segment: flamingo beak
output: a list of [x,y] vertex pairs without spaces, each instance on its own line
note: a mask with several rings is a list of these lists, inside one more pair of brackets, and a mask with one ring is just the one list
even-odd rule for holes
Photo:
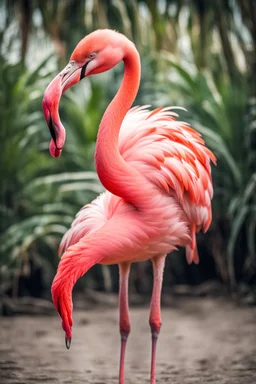
[[67,350],[68,349],[70,349],[71,343],[71,336],[69,339],[66,335],[65,338],[65,342]]
[[66,132],[64,127],[61,122],[59,114],[59,105],[60,99],[63,93],[69,88],[74,85],[79,81],[85,76],[85,72],[86,64],[83,66],[78,65],[75,61],[71,61],[52,81],[48,86],[44,94],[42,105],[45,119],[50,131],[52,139],[49,146],[50,154],[54,157],[59,157],[63,148],[65,141],[66,136]]
[[65,316],[63,320],[61,308],[61,303],[60,299],[57,299],[57,302],[54,302],[55,306],[60,317],[62,321],[62,327],[66,334],[65,335],[65,344],[67,349],[70,349],[72,337],[71,336],[72,320],[72,318],[70,322],[70,319],[68,324]]

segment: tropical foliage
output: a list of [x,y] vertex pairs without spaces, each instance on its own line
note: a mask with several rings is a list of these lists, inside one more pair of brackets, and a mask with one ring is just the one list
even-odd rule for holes
[[[123,32],[135,42],[142,56],[142,81],[136,104],[167,105],[183,105],[189,112],[180,112],[181,118],[191,123],[199,131],[218,158],[218,165],[213,171],[215,190],[213,223],[208,236],[204,237],[205,258],[214,261],[218,277],[234,290],[238,283],[253,285],[256,281],[256,165],[256,99],[255,90],[256,24],[253,20],[256,4],[253,0],[218,0],[214,2],[201,0],[131,1],[112,0],[107,2],[103,1],[68,0],[59,2],[53,0],[29,2],[12,0],[0,4],[1,24],[0,105],[1,127],[1,166],[0,281],[12,284],[22,273],[28,273],[31,262],[42,265],[46,274],[52,274],[58,262],[56,251],[60,238],[79,209],[101,192],[102,188],[94,171],[93,157],[97,128],[104,110],[116,91],[122,75],[122,68],[81,83],[64,96],[61,105],[61,114],[68,136],[65,152],[57,162],[48,156],[49,135],[41,111],[41,102],[44,90],[50,79],[66,61],[77,42],[85,34],[96,28],[112,28]],[[179,269],[184,268],[181,262]]]
[[[40,261],[47,266],[56,264],[55,256],[58,237],[63,234],[81,205],[95,197],[95,194],[101,192],[102,188],[98,183],[96,175],[93,171],[84,172],[84,164],[88,163],[86,154],[90,151],[90,141],[82,131],[83,137],[79,136],[79,125],[75,133],[74,138],[70,137],[70,143],[67,149],[68,157],[59,162],[52,162],[48,154],[49,135],[45,128],[45,124],[41,108],[41,102],[44,88],[49,80],[49,74],[41,76],[41,69],[45,66],[46,60],[33,71],[29,71],[20,63],[13,65],[7,63],[1,66],[1,118],[2,122],[1,141],[1,161],[3,165],[1,173],[2,190],[1,197],[1,228],[0,247],[2,267],[1,271],[3,278],[13,271],[10,267],[26,269],[31,258],[36,262]],[[74,115],[72,110],[67,109],[67,117]],[[74,161],[74,147],[79,149]],[[80,140],[82,148],[74,142]],[[44,252],[43,259],[40,255],[43,246]],[[84,149],[85,155],[81,156]],[[71,168],[74,172],[68,172]]]

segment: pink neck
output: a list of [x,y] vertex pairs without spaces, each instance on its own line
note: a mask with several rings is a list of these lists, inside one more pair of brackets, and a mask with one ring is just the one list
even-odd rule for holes
[[96,146],[95,160],[97,173],[101,182],[106,189],[112,193],[123,198],[127,201],[132,203],[136,206],[140,206],[144,205],[145,199],[145,192],[149,187],[149,181],[143,177],[143,175],[123,159],[119,151],[118,141],[119,133],[123,119],[130,108],[137,94],[140,81],[140,60],[139,55],[135,47],[130,43],[126,49],[126,53],[124,57],[124,77],[119,90],[105,112],[100,125]]

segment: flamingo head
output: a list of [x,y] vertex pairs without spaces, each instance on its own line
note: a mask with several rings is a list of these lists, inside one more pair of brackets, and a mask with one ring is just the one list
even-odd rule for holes
[[125,36],[117,32],[110,30],[97,30],[84,38],[79,42],[71,56],[70,60],[66,67],[54,78],[47,88],[45,92],[42,104],[45,118],[52,137],[49,148],[50,154],[54,157],[59,157],[65,142],[66,132],[60,120],[58,109],[61,96],[66,90],[87,76],[100,73],[108,70],[112,68],[122,60],[124,59],[127,45],[132,44]]

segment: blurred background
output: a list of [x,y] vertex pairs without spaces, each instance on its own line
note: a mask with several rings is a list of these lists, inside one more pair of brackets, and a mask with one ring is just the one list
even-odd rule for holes
[[[98,126],[104,111],[116,92],[121,81],[123,69],[122,65],[107,73],[84,80],[65,94],[61,101],[60,114],[67,131],[67,143],[61,157],[57,160],[50,157],[48,149],[50,135],[43,116],[41,105],[44,90],[52,78],[66,65],[73,50],[80,39],[97,28],[109,28],[118,30],[134,41],[140,53],[142,62],[142,81],[135,105],[149,104],[153,107],[176,105],[185,107],[188,112],[178,111],[181,117],[202,134],[207,144],[216,155],[218,163],[212,170],[215,193],[213,203],[213,221],[207,235],[198,235],[200,265],[187,266],[183,249],[167,259],[163,290],[165,294],[177,293],[204,293],[217,287],[224,294],[236,293],[246,304],[256,303],[256,30],[256,2],[252,0],[112,0],[108,1],[90,0],[2,0],[0,4],[0,110],[1,132],[0,149],[1,211],[0,232],[0,292],[1,312],[7,314],[11,309],[6,304],[6,299],[27,296],[50,299],[50,285],[58,264],[57,248],[60,240],[81,207],[96,197],[103,189],[95,173],[93,157]],[[76,293],[89,291],[118,292],[118,271],[116,266],[95,266],[76,286]],[[133,265],[130,286],[131,292],[141,298],[150,296],[152,284],[151,262]]]

